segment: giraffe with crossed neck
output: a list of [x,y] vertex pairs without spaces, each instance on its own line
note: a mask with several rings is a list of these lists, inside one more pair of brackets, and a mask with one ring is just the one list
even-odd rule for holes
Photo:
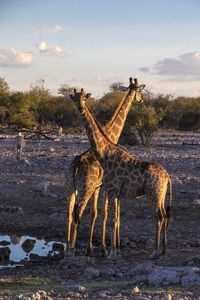
[[[90,232],[86,254],[87,255],[91,255],[93,246],[92,241],[94,229],[95,221],[97,217],[97,206],[100,187],[102,184],[103,170],[95,156],[91,147],[88,150],[73,160],[69,169],[68,178],[72,178],[71,186],[70,199],[68,207],[67,239],[67,255],[74,254],[78,225],[75,223],[71,230],[76,194],[78,195],[79,201],[79,221],[84,211],[91,196],[93,195],[93,201],[91,211],[91,221]],[[123,129],[127,115],[131,107],[132,102],[135,100],[139,102],[142,100],[142,96],[141,92],[136,94],[134,90],[135,86],[139,84],[135,77],[133,84],[132,78],[129,78],[129,88],[117,107],[112,118],[103,129],[110,138],[113,143],[117,143]],[[108,204],[107,193],[104,191],[104,196],[102,214],[101,250],[102,255],[107,255],[105,239]],[[120,244],[120,226],[118,226],[118,247]],[[140,89],[142,90],[145,86],[141,84]],[[120,208],[118,205],[118,212],[120,212]]]
[[[160,164],[147,162],[138,160],[130,154],[122,147],[113,143],[105,133],[87,105],[83,89],[78,94],[76,91],[74,97],[76,105],[84,121],[88,138],[95,155],[103,170],[103,186],[107,193],[111,212],[110,216],[111,220],[111,245],[110,258],[115,258],[117,254],[116,248],[117,244],[118,212],[118,201],[122,201],[123,198],[130,199],[134,199],[146,195],[148,200],[149,200],[153,203],[156,223],[155,247],[150,257],[155,258],[162,254],[166,254],[167,244],[167,228],[170,220],[170,216],[172,197],[172,187],[170,177],[166,170]],[[77,204],[77,209],[75,221],[78,225],[80,211],[79,198],[76,198]],[[165,201],[168,184],[170,188],[170,199],[166,209],[165,207]],[[162,232],[162,251],[160,248],[160,238]],[[139,87],[135,87],[135,93],[139,93]]]

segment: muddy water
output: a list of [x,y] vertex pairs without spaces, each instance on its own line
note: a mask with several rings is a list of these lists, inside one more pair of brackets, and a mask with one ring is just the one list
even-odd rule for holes
[[47,241],[44,239],[39,239],[35,237],[31,236],[1,235],[0,238],[0,268],[5,268],[19,266],[23,266],[26,260],[31,260],[32,258],[37,256],[42,257],[52,256],[61,254],[64,250],[65,246],[64,244],[56,241]]

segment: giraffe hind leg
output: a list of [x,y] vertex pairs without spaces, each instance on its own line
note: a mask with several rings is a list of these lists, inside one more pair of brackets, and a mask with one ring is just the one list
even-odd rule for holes
[[155,240],[155,244],[154,249],[150,257],[153,259],[155,259],[159,257],[160,255],[160,248],[159,250],[160,244],[160,238],[163,221],[163,218],[161,209],[159,208],[157,208],[156,215],[156,229]]
[[86,250],[85,255],[89,256],[92,255],[93,245],[93,237],[95,222],[97,217],[98,211],[97,205],[98,203],[98,199],[100,187],[99,187],[95,189],[93,196],[93,202],[91,208],[91,221],[90,230],[90,234],[88,242],[88,245]]
[[112,196],[108,195],[110,204],[110,209],[111,227],[111,247],[110,254],[108,258],[111,259],[115,259],[117,254],[116,247],[116,241],[117,231],[118,215],[118,211],[117,207],[118,199]]
[[101,254],[104,258],[104,256],[108,256],[108,253],[106,249],[106,228],[108,212],[108,196],[106,192],[104,190],[104,195],[102,211],[102,223],[101,227],[102,225],[101,232]]

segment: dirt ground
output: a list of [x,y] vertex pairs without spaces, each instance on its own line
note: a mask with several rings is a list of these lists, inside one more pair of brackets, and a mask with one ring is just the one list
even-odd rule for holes
[[[100,258],[98,251],[101,229],[101,211],[102,197],[100,197],[98,205],[99,211],[94,234],[94,256],[86,259],[83,255],[86,246],[89,232],[90,218],[90,202],[83,215],[77,240],[77,256],[63,260],[63,256],[41,258],[36,256],[21,267],[0,269],[0,295],[11,295],[30,290],[41,289],[48,291],[50,296],[55,299],[88,298],[99,298],[136,299],[132,292],[134,281],[128,275],[130,269],[142,262],[149,261],[149,256],[153,247],[155,227],[151,203],[147,203],[146,199],[134,200],[121,199],[121,223],[122,257],[114,262],[110,262],[105,258]],[[16,134],[0,134],[0,227],[1,235],[5,234],[18,236],[29,235],[65,243],[66,235],[66,196],[67,192],[64,185],[64,176],[72,158],[89,147],[87,137],[83,134],[68,134],[56,140],[26,140],[24,158],[22,162],[16,160]],[[167,170],[172,178],[173,186],[173,198],[172,219],[168,232],[168,253],[166,257],[162,257],[152,262],[157,266],[177,267],[186,265],[191,257],[200,255],[200,133],[167,131],[169,132],[159,132],[151,148],[133,147],[127,146],[128,150],[142,160],[161,163]],[[145,296],[149,299],[157,296],[159,300],[167,293],[173,295],[174,299],[200,299],[200,291],[196,289],[185,290],[178,286],[166,286],[152,289],[144,285],[140,287],[140,295]],[[87,269],[91,267],[96,269],[110,266],[115,272],[114,279],[92,275],[88,275]],[[78,286],[86,287],[87,294],[81,294]],[[109,225],[108,223],[107,238],[108,249],[110,242]],[[104,295],[100,293],[106,290],[111,292]]]

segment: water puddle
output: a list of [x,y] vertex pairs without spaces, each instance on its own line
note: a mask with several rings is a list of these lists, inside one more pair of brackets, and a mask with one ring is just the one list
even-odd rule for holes
[[26,261],[38,256],[41,257],[54,256],[62,254],[65,248],[65,244],[60,242],[54,241],[47,241],[44,239],[39,239],[35,237],[31,236],[1,235],[0,238],[0,269],[5,268],[19,266],[23,266]]

